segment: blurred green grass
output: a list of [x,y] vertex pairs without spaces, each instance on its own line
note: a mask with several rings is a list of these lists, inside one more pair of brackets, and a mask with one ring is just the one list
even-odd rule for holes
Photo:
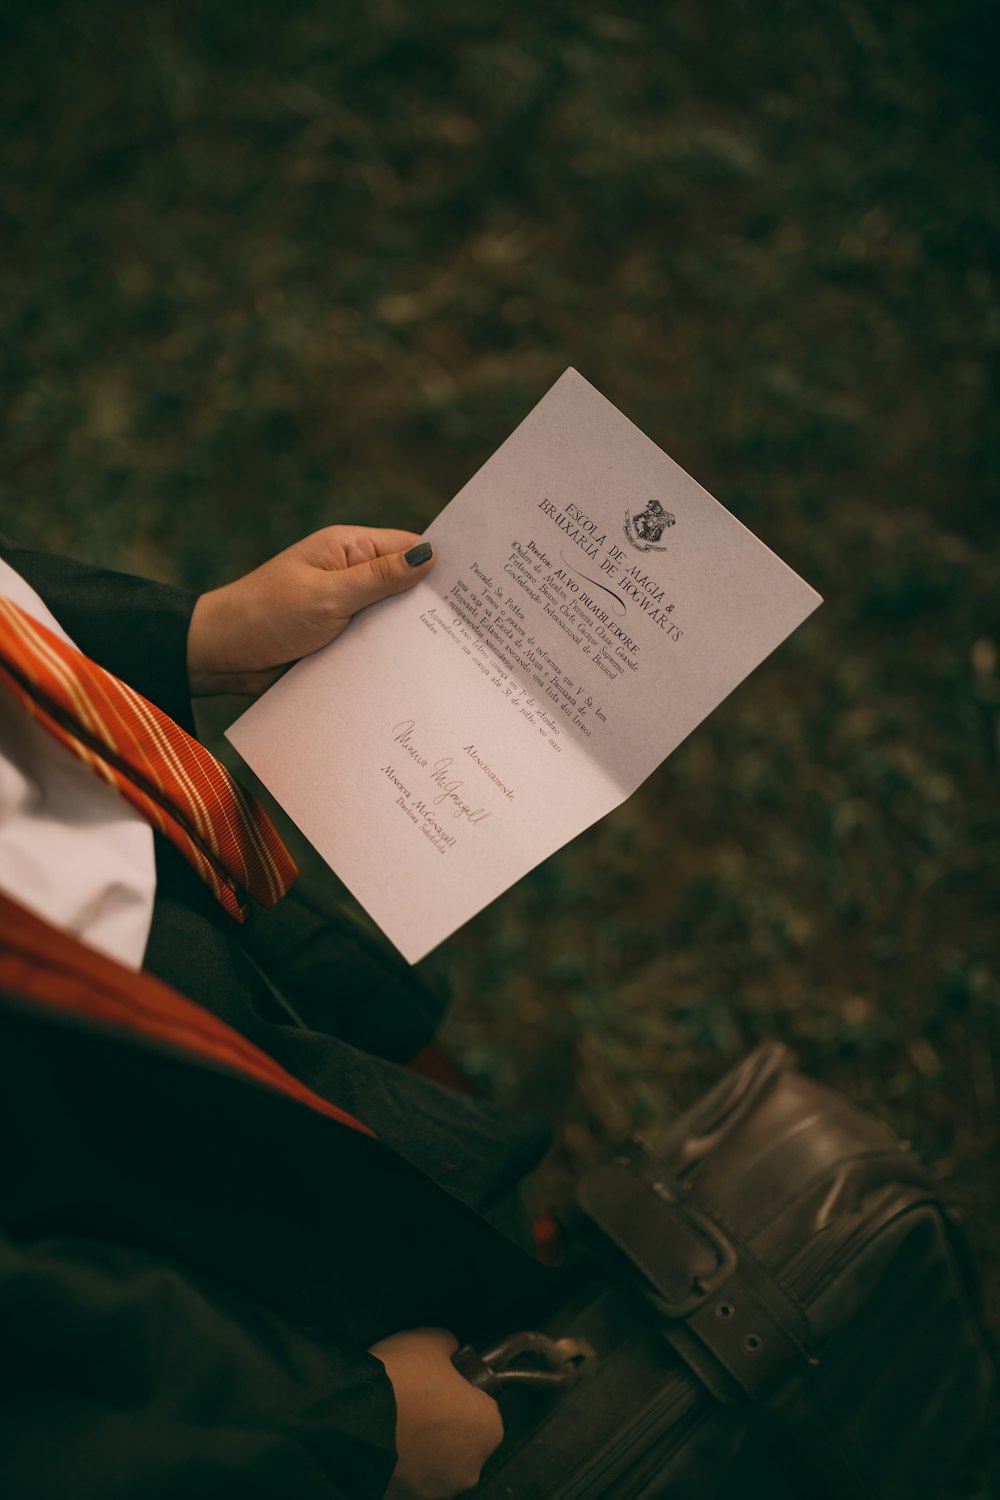
[[[499,1096],[560,1120],[560,1144],[537,1189],[543,1198],[624,1131],[670,1118],[759,1037],[781,1034],[816,1072],[889,1119],[972,1205],[995,1326],[1000,1326],[998,859],[1000,852],[1000,568],[996,553],[998,258],[996,20],[972,0],[901,8],[882,0],[654,5],[375,3],[353,6],[48,1],[0,11],[3,127],[0,152],[1,524],[23,540],[201,588],[233,576],[312,528],[339,519],[422,528],[571,362],[825,595],[827,603],[623,808],[545,864],[448,942],[439,956],[457,990],[447,1041]],[[998,1493],[1000,1463],[983,1457],[952,1492],[966,1500]]]

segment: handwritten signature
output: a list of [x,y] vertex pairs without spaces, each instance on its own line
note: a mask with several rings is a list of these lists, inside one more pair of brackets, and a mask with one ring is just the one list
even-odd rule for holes
[[449,779],[449,772],[455,760],[452,756],[440,758],[435,764],[431,780],[442,789],[440,794],[432,800],[435,805],[449,804],[455,818],[465,818],[470,823],[476,825],[492,815],[488,810],[481,808],[474,809],[459,796],[459,789],[465,784],[461,778]]
[[414,719],[402,720],[393,727],[393,738],[417,764],[419,768],[426,768],[428,760],[413,742],[412,733],[415,727]]
[[[491,816],[490,811],[482,807],[474,807],[460,795],[464,782],[462,778],[450,775],[454,760],[454,756],[445,756],[435,761],[430,780],[440,789],[439,794],[431,799],[433,805],[450,811],[455,819],[463,819],[476,826]],[[418,768],[423,769],[429,765],[429,759],[418,746],[414,738],[416,730],[415,719],[405,719],[394,725],[392,731],[393,739],[412,759]]]

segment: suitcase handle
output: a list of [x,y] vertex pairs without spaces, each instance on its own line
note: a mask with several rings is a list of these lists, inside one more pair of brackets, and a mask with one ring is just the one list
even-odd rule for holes
[[[461,1347],[451,1359],[455,1367],[471,1384],[493,1396],[508,1386],[519,1385],[550,1389],[567,1387],[576,1383],[596,1359],[596,1351],[585,1340],[569,1338],[554,1339],[535,1331],[519,1331],[481,1354],[470,1345]],[[536,1363],[526,1366],[512,1364],[523,1355],[530,1355]]]

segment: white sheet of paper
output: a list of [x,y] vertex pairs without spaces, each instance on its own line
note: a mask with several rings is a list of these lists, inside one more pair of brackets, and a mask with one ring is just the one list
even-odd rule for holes
[[626,799],[721,700],[818,606],[820,597],[573,369],[569,369],[425,532],[438,556],[429,577],[406,593],[364,610],[337,641],[296,665],[229,728],[231,742],[407,960],[416,962],[546,857]]

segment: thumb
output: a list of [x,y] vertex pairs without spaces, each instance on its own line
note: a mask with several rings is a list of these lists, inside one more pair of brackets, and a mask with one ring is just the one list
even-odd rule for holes
[[345,613],[353,614],[370,604],[387,597],[404,592],[428,574],[435,560],[432,545],[423,540],[404,552],[380,555],[344,570],[336,575],[341,602]]

